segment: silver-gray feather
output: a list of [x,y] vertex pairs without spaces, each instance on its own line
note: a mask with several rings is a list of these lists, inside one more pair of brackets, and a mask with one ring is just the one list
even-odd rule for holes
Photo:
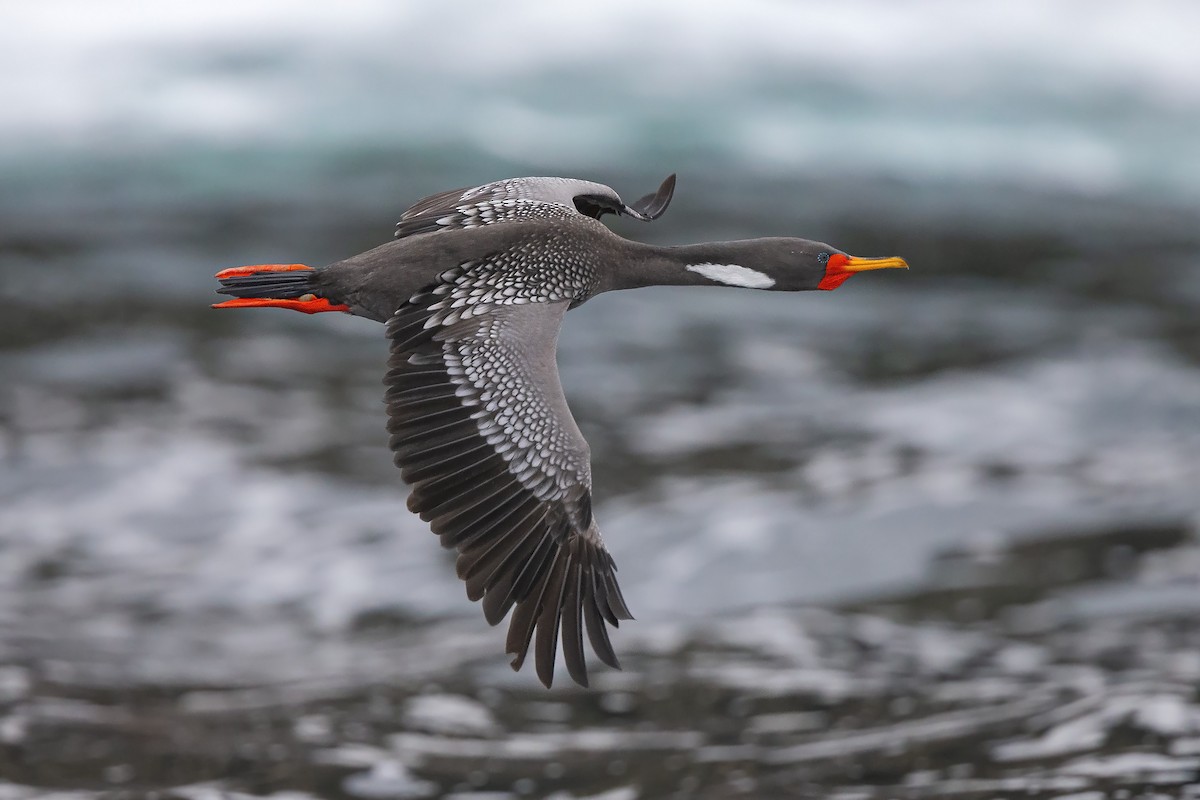
[[[448,330],[433,337],[443,340],[443,359],[461,402],[478,410],[473,414],[481,436],[504,459],[509,470],[525,488],[542,500],[563,500],[575,486],[591,487],[589,447],[575,424],[558,381],[554,356],[558,330],[567,302],[524,305],[474,307],[476,323],[470,327],[469,335]],[[455,322],[446,321],[437,324],[453,329]]]
[[581,195],[609,196],[615,203],[620,203],[620,198],[612,188],[602,184],[581,179],[552,177],[521,177],[496,181],[469,188],[446,191],[426,197],[414,204],[401,215],[401,221],[417,216],[422,216],[439,209],[448,210],[464,205],[511,200],[532,201],[556,204],[574,209],[574,198]]
[[559,381],[555,355],[558,330],[570,304],[594,289],[596,266],[569,249],[552,247],[535,257],[519,248],[441,272],[437,283],[402,306],[387,324],[392,350],[386,382],[392,448],[405,480],[412,486],[409,507],[427,520],[444,545],[459,550],[458,571],[472,600],[482,600],[486,619],[495,625],[512,610],[507,647],[518,669],[536,636],[535,665],[540,680],[550,685],[560,629],[563,633],[563,654],[570,674],[578,683],[588,683],[581,634],[586,629],[593,650],[606,664],[618,665],[605,626],[630,617],[615,578],[615,568],[591,513],[590,451],[571,414]]
[[497,223],[537,220],[565,220],[579,215],[598,219],[606,213],[624,214],[648,221],[661,215],[669,204],[674,188],[673,174],[663,183],[658,192],[639,199],[633,206],[626,205],[612,188],[595,182],[578,179],[553,177],[526,177],[501,180],[475,187],[442,192],[420,200],[404,212],[396,226],[395,238],[445,230],[481,227]]

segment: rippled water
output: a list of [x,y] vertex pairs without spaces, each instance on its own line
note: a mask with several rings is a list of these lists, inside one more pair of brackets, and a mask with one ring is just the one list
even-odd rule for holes
[[[616,3],[555,18],[524,4],[446,18],[439,11],[364,2],[326,11],[218,2],[187,10],[91,12],[87,3],[22,7],[0,31],[0,100],[22,112],[0,118],[0,773],[15,798],[55,788],[207,797],[223,791],[362,797],[965,796],[1186,792],[1199,758],[1196,525],[1200,515],[1200,174],[1200,66],[1189,42],[1194,4],[1013,4],[986,12],[952,3],[743,4],[725,9]],[[658,243],[799,233],[860,253],[905,255],[910,273],[862,275],[832,294],[660,288],[601,297],[569,315],[559,347],[563,384],[593,452],[598,515],[637,620],[615,634],[625,672],[599,672],[590,693],[509,672],[499,636],[464,598],[447,555],[412,514],[385,446],[380,379],[387,348],[378,325],[346,317],[210,312],[213,271],[230,265],[287,259],[321,264],[384,242],[400,209],[429,191],[515,174],[565,173],[609,182],[628,197],[648,191],[670,170],[681,175],[675,205],[653,225],[616,221],[620,234]]]

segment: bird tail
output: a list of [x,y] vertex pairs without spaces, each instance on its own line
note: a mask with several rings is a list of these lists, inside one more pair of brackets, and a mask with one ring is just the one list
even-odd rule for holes
[[310,313],[348,310],[348,306],[333,303],[315,293],[314,279],[316,275],[316,269],[302,264],[266,264],[230,268],[215,274],[222,286],[217,291],[221,294],[231,295],[234,299],[215,304],[213,308],[279,307]]

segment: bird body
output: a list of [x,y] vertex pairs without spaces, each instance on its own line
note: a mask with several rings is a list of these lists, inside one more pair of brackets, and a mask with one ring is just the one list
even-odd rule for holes
[[235,296],[216,308],[274,306],[310,312],[344,311],[384,323],[392,346],[385,379],[391,450],[411,491],[409,505],[458,556],[456,567],[471,600],[481,600],[486,620],[495,626],[512,611],[506,645],[518,670],[532,644],[539,678],[550,687],[560,629],[565,663],[574,681],[587,686],[583,636],[603,663],[619,667],[607,630],[630,616],[592,510],[590,451],[571,414],[559,381],[555,353],[559,328],[566,312],[601,292],[654,285],[719,285],[793,291],[834,288],[856,271],[905,266],[901,259],[857,259],[822,243],[789,237],[664,247],[647,245],[617,236],[597,220],[608,212],[650,221],[664,213],[676,181],[671,175],[657,191],[628,206],[607,186],[571,178],[519,178],[432,195],[402,214],[394,241],[319,269],[297,264],[238,267],[220,272],[221,292]]
[[440,276],[452,273],[462,290],[478,291],[471,306],[514,305],[530,302],[583,301],[597,292],[606,268],[603,257],[607,240],[624,241],[594,219],[582,218],[565,227],[562,221],[540,219],[511,224],[449,230],[432,235],[418,235],[398,239],[320,270],[312,285],[316,294],[350,306],[352,313],[385,322],[414,294],[433,283],[445,282]]

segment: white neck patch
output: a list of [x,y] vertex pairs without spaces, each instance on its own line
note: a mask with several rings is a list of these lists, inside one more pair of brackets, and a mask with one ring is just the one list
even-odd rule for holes
[[687,265],[686,269],[699,274],[711,280],[731,286],[762,289],[769,288],[775,284],[774,279],[759,271],[735,264],[700,263],[702,264]]

